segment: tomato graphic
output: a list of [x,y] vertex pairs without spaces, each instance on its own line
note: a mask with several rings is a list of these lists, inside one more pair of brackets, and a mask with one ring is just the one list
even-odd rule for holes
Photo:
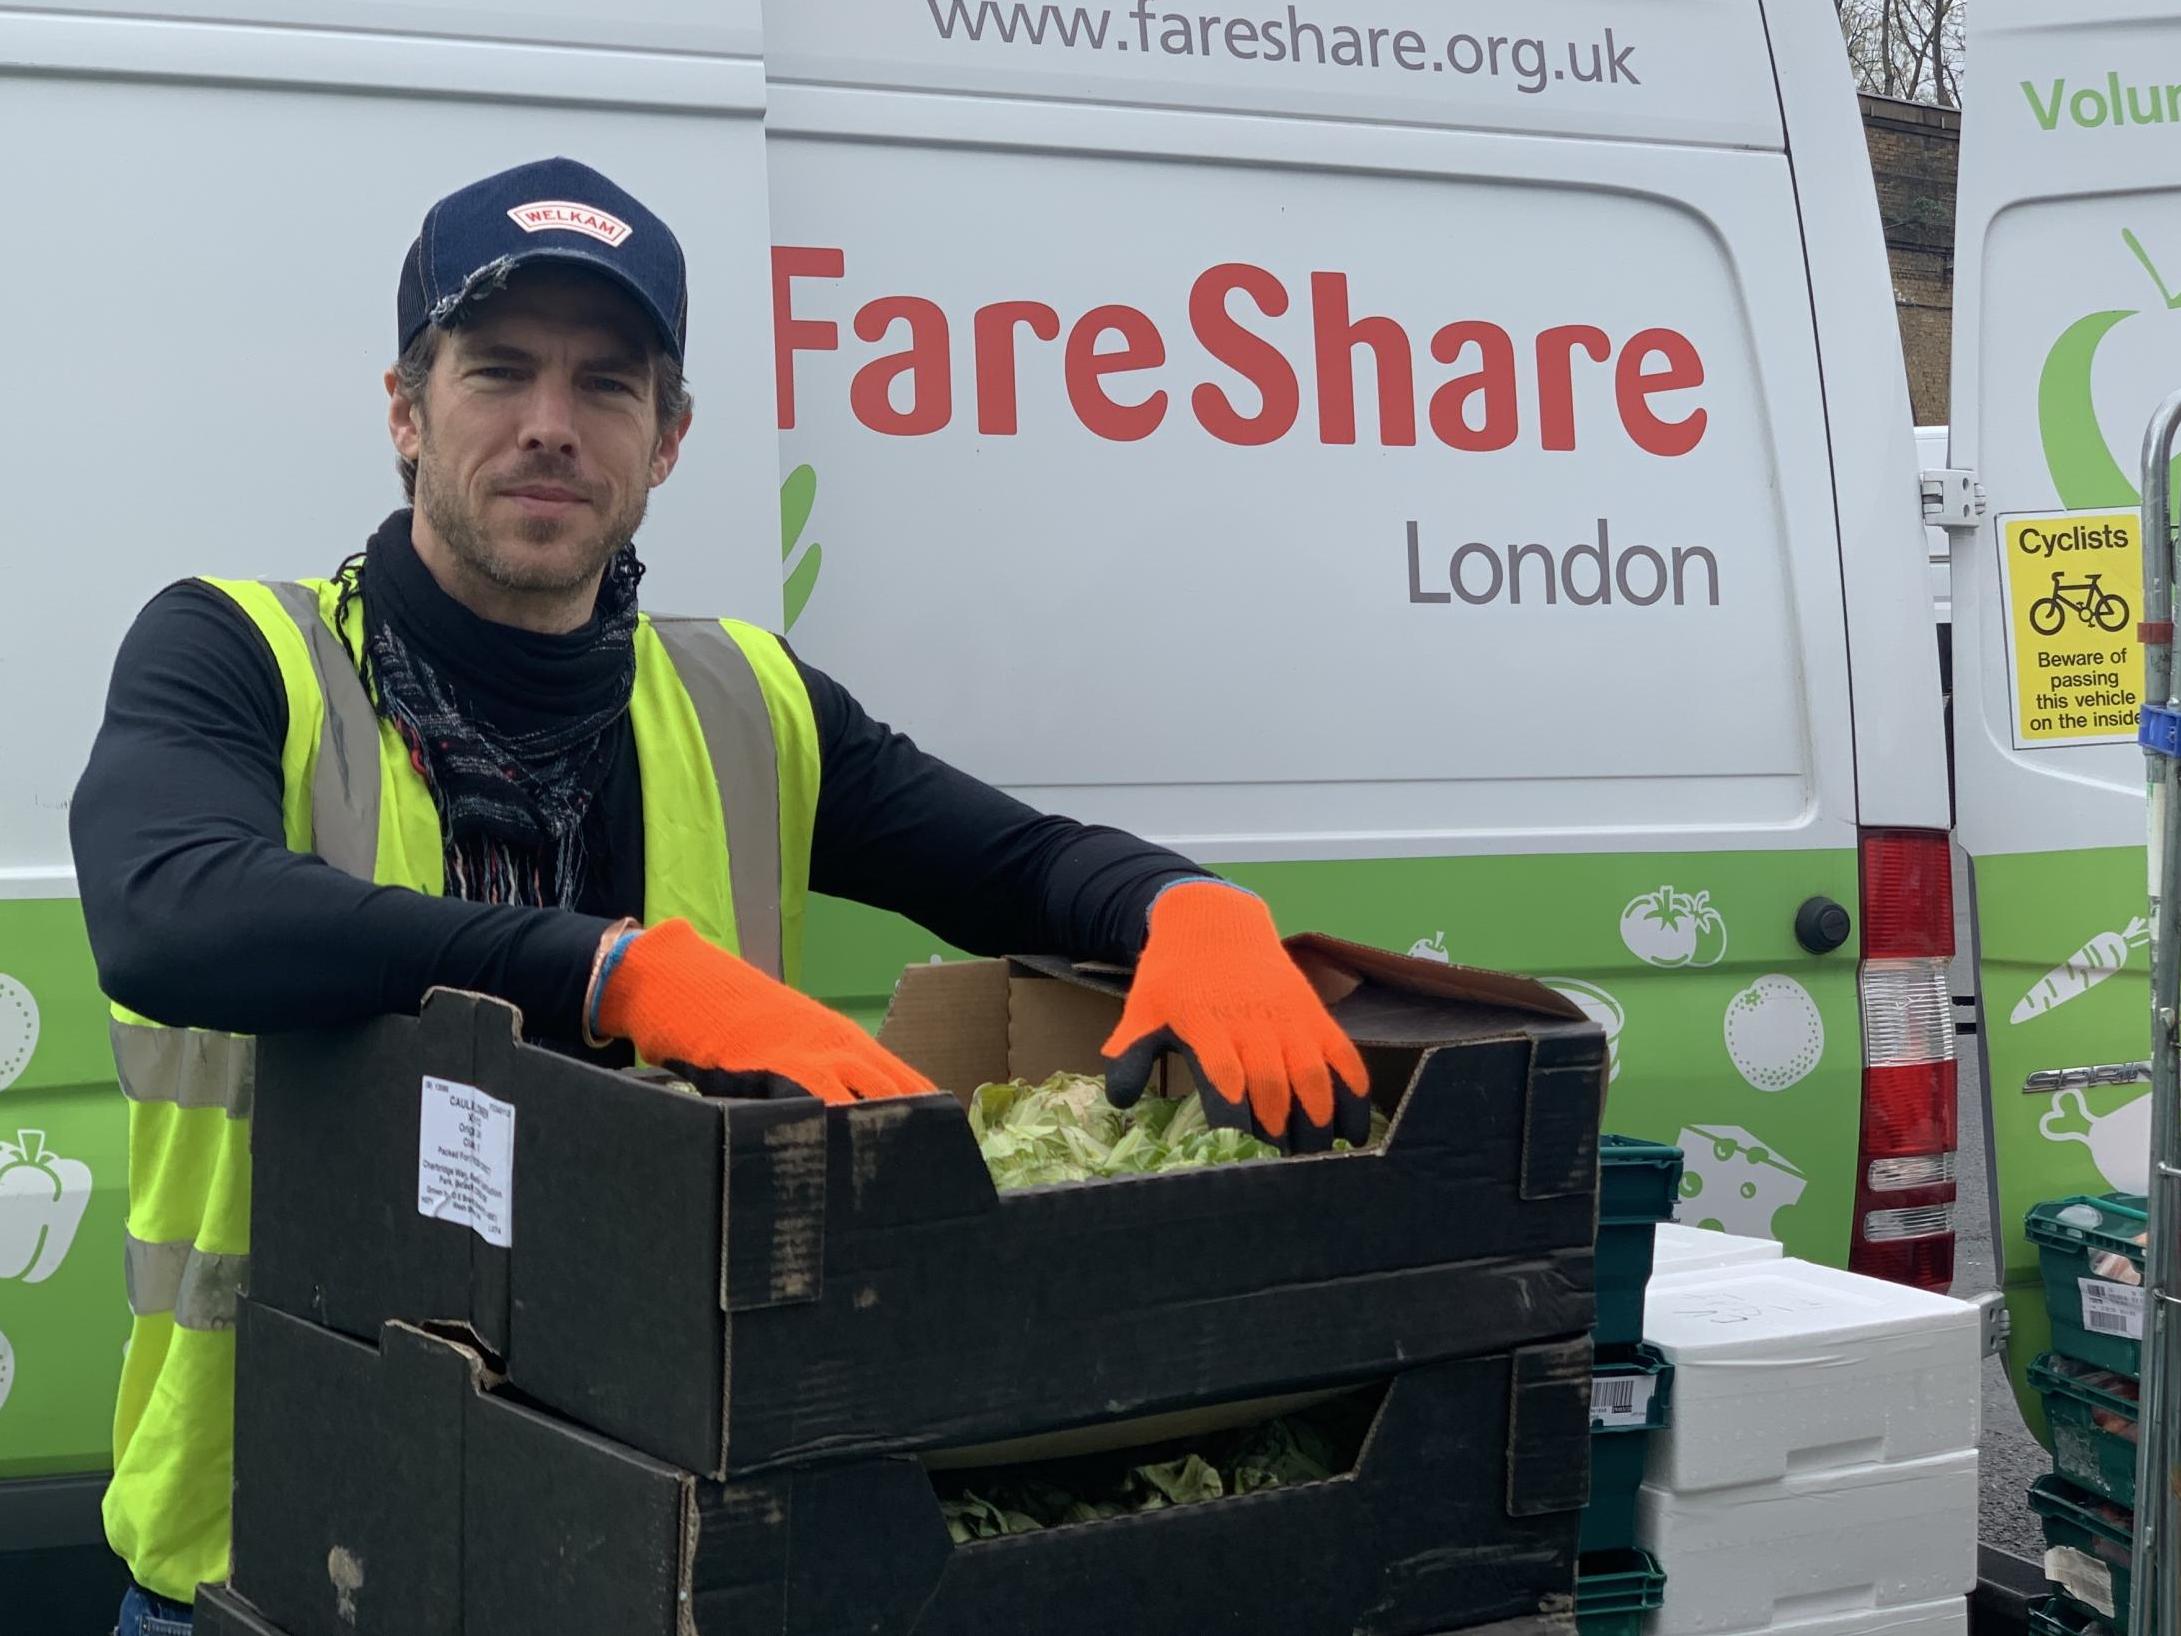
[[1688,965],[1696,949],[1696,927],[1676,906],[1682,896],[1669,885],[1662,885],[1657,891],[1639,896],[1624,909],[1619,926],[1624,945],[1638,958],[1653,966],[1674,967]]
[[58,1269],[71,1246],[92,1194],[93,1176],[86,1165],[48,1152],[43,1131],[19,1131],[15,1143],[0,1141],[0,1279],[18,1279],[28,1283],[42,1282]]
[[1642,894],[1628,904],[1621,915],[1620,934],[1630,952],[1649,965],[1665,968],[1706,967],[1718,964],[1726,955],[1727,931],[1723,918],[1711,905],[1708,892],[1687,893],[1663,884],[1656,891]]
[[1699,891],[1689,905],[1689,911],[1696,927],[1695,948],[1689,963],[1697,967],[1711,967],[1724,960],[1727,950],[1727,930],[1723,917],[1711,905],[1708,892]]

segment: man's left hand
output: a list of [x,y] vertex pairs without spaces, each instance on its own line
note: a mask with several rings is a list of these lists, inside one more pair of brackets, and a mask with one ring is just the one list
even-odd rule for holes
[[1177,1048],[1186,1056],[1212,1125],[1242,1128],[1288,1152],[1324,1151],[1339,1137],[1360,1146],[1369,1135],[1371,1107],[1364,1061],[1285,949],[1267,906],[1254,895],[1220,881],[1187,881],[1161,891],[1150,913],[1150,932],[1118,1027],[1104,1045],[1109,1100],[1128,1107],[1141,1096],[1159,1055]]

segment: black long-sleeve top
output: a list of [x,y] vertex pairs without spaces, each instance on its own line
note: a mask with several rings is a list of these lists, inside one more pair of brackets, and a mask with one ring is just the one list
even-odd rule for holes
[[[103,988],[121,1004],[170,1025],[258,1033],[415,1011],[429,987],[444,985],[495,994],[521,1007],[534,1038],[574,1040],[595,951],[611,920],[644,913],[642,801],[634,739],[624,719],[587,822],[587,868],[574,911],[494,906],[369,884],[283,843],[281,750],[288,719],[279,671],[262,634],[227,596],[197,580],[165,589],[144,608],[118,650],[103,721],[70,811],[80,895]],[[1164,883],[1204,872],[1174,853],[1118,831],[1040,813],[932,756],[867,713],[842,686],[797,658],[816,718],[822,760],[812,859],[812,889],[901,913],[973,953],[1129,960],[1140,950],[1150,901]],[[483,621],[424,577],[425,639],[483,717],[513,732],[551,713],[572,637],[539,636]]]

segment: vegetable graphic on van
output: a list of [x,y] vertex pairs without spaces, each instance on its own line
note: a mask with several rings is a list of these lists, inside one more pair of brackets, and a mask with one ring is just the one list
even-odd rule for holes
[[1407,950],[1410,957],[1451,964],[1451,956],[1446,944],[1446,933],[1440,929],[1432,939],[1419,939]]
[[[2151,1134],[2152,1096],[2144,1094],[2103,1117],[2093,1114],[2081,1090],[2071,1088],[2055,1094],[2052,1107],[2040,1121],[2039,1132],[2050,1143],[2078,1143],[2089,1148],[2091,1158],[2109,1189],[2139,1195],[2149,1190],[2152,1145]],[[2081,1125],[2079,1129],[2068,1128],[2070,1102]]]
[[[2115,329],[2140,315],[2141,308],[2103,310],[2078,319],[2063,332],[2046,356],[2038,386],[2038,419],[2040,436],[2052,480],[2065,509],[2078,510],[2137,505],[2141,499],[2136,481],[2116,459],[2099,422],[2093,394],[2093,372],[2102,344]],[[2168,289],[2136,233],[2123,229],[2124,244],[2148,274],[2168,313],[2181,306],[2181,298]],[[2148,416],[2150,405],[2144,405],[2137,423]]]
[[2145,918],[2135,917],[2121,931],[2100,933],[2037,981],[2011,1011],[2010,1022],[2019,1026],[2074,1000],[2127,967],[2132,950],[2149,948],[2151,930]]
[[1618,1078],[1621,1067],[1619,1040],[1625,1021],[1625,1013],[1620,1003],[1611,995],[1595,985],[1576,979],[1547,978],[1543,980],[1547,986],[1578,1006],[1588,1018],[1605,1030],[1609,1055],[1609,1085]]
[[822,568],[823,555],[822,546],[813,541],[793,569],[786,567],[794,556],[814,506],[817,482],[813,466],[805,464],[796,467],[781,484],[781,548],[784,578],[783,595],[783,632],[791,630],[809,601]]
[[59,1269],[73,1242],[93,1192],[93,1177],[87,1165],[60,1157],[46,1148],[44,1131],[19,1131],[15,1142],[0,1141],[0,1279],[40,1284]]
[[1686,893],[1666,884],[1654,891],[1640,895],[1627,905],[1620,919],[1620,935],[1629,952],[1650,965],[1663,968],[1708,967],[1719,964],[1725,957],[1728,941],[1726,924],[1706,892]]
[[15,1363],[13,1349],[5,1333],[0,1331],[0,1407],[4,1407],[12,1389],[15,1373]]
[[39,1010],[34,997],[24,985],[6,973],[0,973],[0,1091],[9,1087],[26,1068],[38,1042],[40,1023]]
[[1800,983],[1782,974],[1768,974],[1734,996],[1727,1006],[1724,1023],[1725,1044],[1730,1058],[1751,1088],[1770,1093],[1784,1092],[1816,1069],[1824,1050],[1823,1020],[1814,999]]

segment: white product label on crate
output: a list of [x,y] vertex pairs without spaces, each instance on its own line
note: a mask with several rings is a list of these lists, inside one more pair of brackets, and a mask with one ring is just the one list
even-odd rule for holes
[[2046,1552],[2045,1569],[2047,1578],[2079,1602],[2110,1620],[2117,1616],[2112,1569],[2109,1565],[2073,1547],[2053,1547]]
[[512,1169],[515,1108],[473,1087],[426,1076],[422,1082],[418,1168],[417,1210],[425,1217],[467,1225],[487,1242],[504,1248],[511,1244]]
[[2084,1277],[2079,1282],[2086,1330],[2093,1334],[2143,1340],[2145,1331],[2145,1293],[2144,1288]]
[[1647,1425],[1656,1384],[1654,1378],[1635,1376],[1612,1377],[1598,1376],[1592,1380],[1591,1419],[1594,1427],[1619,1428]]

